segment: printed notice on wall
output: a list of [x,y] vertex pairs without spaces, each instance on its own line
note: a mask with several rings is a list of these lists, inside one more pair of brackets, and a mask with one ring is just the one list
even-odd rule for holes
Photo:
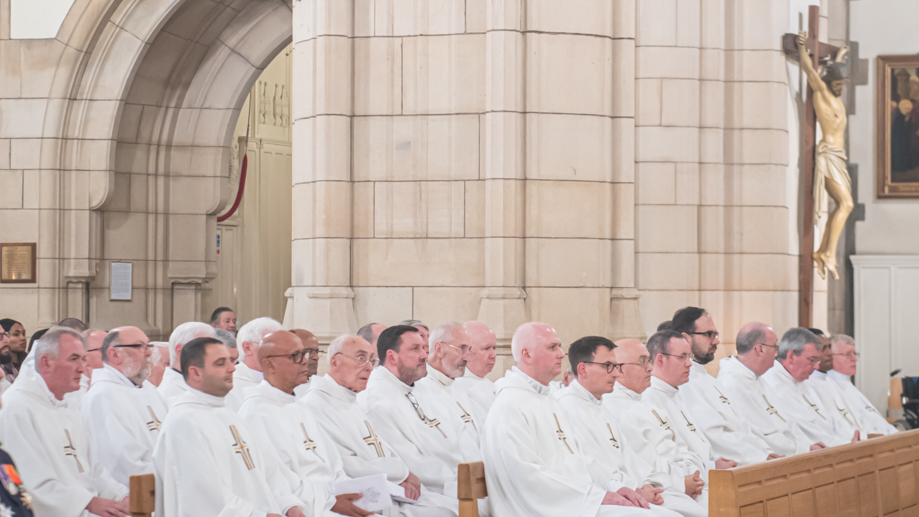
[[132,300],[132,263],[114,262],[111,265],[111,277],[110,300]]

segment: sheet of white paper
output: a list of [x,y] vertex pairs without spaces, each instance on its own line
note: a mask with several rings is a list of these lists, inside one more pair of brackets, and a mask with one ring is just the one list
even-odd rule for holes
[[110,300],[132,300],[132,263],[114,262],[111,265]]
[[353,502],[355,505],[365,510],[374,512],[392,507],[393,504],[385,473],[347,480],[335,485],[335,495],[354,493],[361,493],[363,497]]
[[405,489],[401,486],[391,482],[387,481],[388,486],[390,495],[394,501],[410,504],[415,504],[417,501],[410,499],[405,496]]

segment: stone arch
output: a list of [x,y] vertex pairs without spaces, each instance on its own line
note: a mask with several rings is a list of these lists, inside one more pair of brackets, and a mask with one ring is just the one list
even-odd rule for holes
[[200,317],[200,283],[216,275],[216,257],[212,242],[216,229],[215,215],[223,209],[229,194],[227,174],[233,126],[250,88],[263,69],[291,41],[292,17],[290,0],[239,0],[231,3],[206,0],[107,1],[77,0],[57,37],[73,50],[66,52],[56,73],[56,94],[68,100],[60,126],[61,208],[61,234],[62,282],[81,282],[87,290],[88,305],[83,312],[98,326],[126,318],[125,305],[113,306],[107,296],[109,262],[124,260],[135,262],[135,297],[129,305],[130,319],[145,322],[144,329],[156,335],[168,332],[175,324]]

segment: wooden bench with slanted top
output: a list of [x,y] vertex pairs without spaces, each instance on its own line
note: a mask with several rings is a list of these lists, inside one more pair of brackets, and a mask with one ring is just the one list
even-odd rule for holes
[[152,517],[155,507],[155,479],[154,474],[146,474],[142,475],[135,475],[130,477],[130,488],[129,508],[132,517]]
[[709,472],[709,517],[863,517],[919,515],[919,429],[856,443],[730,470],[713,470]]
[[478,499],[487,497],[487,489],[485,481],[484,462],[475,462],[473,463],[463,463],[458,465],[458,478],[457,493],[459,501],[459,517],[479,517],[478,506]]

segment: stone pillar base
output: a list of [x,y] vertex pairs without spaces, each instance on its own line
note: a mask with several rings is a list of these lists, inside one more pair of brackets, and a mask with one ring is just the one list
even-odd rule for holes
[[172,327],[169,332],[180,324],[191,321],[200,321],[201,311],[201,284],[197,283],[173,283],[172,288]]
[[621,339],[637,339],[644,342],[647,338],[643,328],[639,304],[640,293],[634,288],[612,288],[611,294],[609,338],[615,341]]
[[495,367],[488,378],[495,380],[503,376],[505,371],[511,368],[514,364],[511,348],[511,339],[517,327],[527,321],[525,301],[526,293],[523,289],[516,287],[494,287],[481,290],[481,304],[477,320],[487,325],[495,332],[497,341],[497,358]]
[[[349,287],[293,287],[293,314],[291,328],[302,328],[311,331],[318,339],[320,343],[327,344],[340,335],[355,332],[358,327],[353,306],[354,291]],[[285,322],[289,319],[285,316]]]

